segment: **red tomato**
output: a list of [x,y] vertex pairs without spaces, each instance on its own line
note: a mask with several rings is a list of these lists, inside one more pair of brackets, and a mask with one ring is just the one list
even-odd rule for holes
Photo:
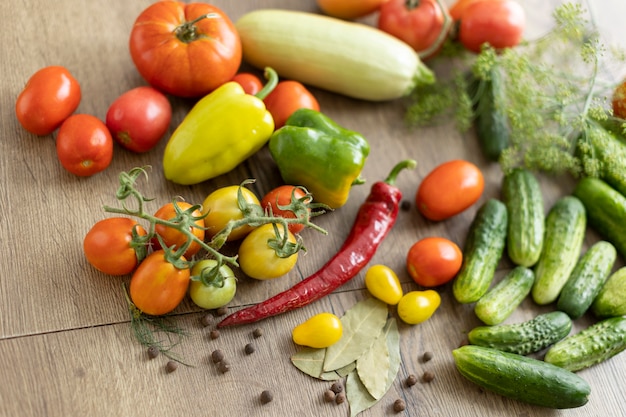
[[204,3],[188,3],[167,0],[153,3],[138,16],[131,31],[130,40],[130,54],[140,74],[154,87],[167,93],[183,97],[197,97],[205,95],[224,83],[232,79],[241,64],[242,50],[239,35],[233,23],[223,11],[212,5]]
[[[185,296],[190,283],[190,270],[177,268],[166,260],[164,256],[164,251],[160,250],[154,252],[144,259],[133,274],[130,281],[129,292],[133,304],[143,313],[156,316],[166,314],[174,310],[181,302]],[[186,260],[181,256],[182,261]]]
[[17,118],[21,125],[28,131],[37,135],[48,135],[58,128],[64,120],[68,118],[77,108],[81,99],[81,89],[78,82],[65,67],[58,66],[49,66],[39,70],[30,78],[17,98],[15,109]]
[[417,191],[416,198],[416,205],[422,215],[430,220],[437,221],[446,219],[460,213],[471,206],[481,197],[484,187],[484,178],[479,168],[470,162],[462,160],[451,160],[438,166],[423,179]]
[[626,120],[626,80],[617,86],[613,94],[612,101],[612,105],[613,111],[615,116]]
[[[448,10],[451,17],[454,21],[458,21],[461,17],[469,5],[478,1],[484,1],[482,0],[458,0]],[[492,0],[495,1],[501,1],[499,0]]]
[[273,116],[276,129],[282,127],[293,112],[301,108],[306,108],[320,111],[319,103],[309,90],[299,82],[289,80],[279,82],[276,86],[267,96],[264,100],[267,109]]
[[168,130],[172,114],[171,106],[166,96],[152,87],[142,86],[130,90],[119,96],[110,106],[106,115],[106,124],[116,142],[126,149],[136,152],[145,152],[153,148]]
[[514,0],[482,0],[468,4],[461,17],[458,32],[459,41],[467,49],[476,53],[480,52],[482,45],[486,43],[497,49],[513,47],[519,44],[522,38],[525,27],[525,12],[521,5]]
[[119,217],[114,217],[101,220],[94,225],[88,232],[85,237],[83,243],[83,248],[86,259],[95,268],[104,273],[111,275],[124,275],[129,274],[135,269],[142,257],[143,250],[138,250],[133,246],[139,242],[133,242],[133,229],[138,236],[145,236],[146,232],[144,228],[135,221],[129,218]]
[[58,158],[64,168],[68,171],[79,176],[91,176],[107,168],[111,163],[113,151],[113,140],[109,131],[105,124],[94,116],[86,114],[75,114],[66,119],[59,129],[56,140],[56,146]]
[[317,5],[325,14],[342,19],[354,19],[368,15],[375,12],[383,4],[388,0],[317,0]]
[[407,254],[406,263],[409,274],[416,283],[425,287],[433,287],[445,284],[454,278],[461,268],[463,256],[459,247],[453,242],[447,239],[438,237],[429,237],[418,241],[411,247]]
[[236,83],[240,84],[246,94],[255,95],[263,88],[263,84],[260,79],[255,74],[250,73],[242,72],[244,73],[239,73],[234,76],[231,81],[238,82]]
[[[182,247],[187,241],[187,236],[174,228],[159,224],[155,224],[155,231],[161,238],[167,247],[175,246],[175,249]],[[154,217],[165,220],[173,220],[178,216],[177,207],[181,212],[191,209],[193,206],[186,202],[176,202],[177,208],[172,203],[165,204],[154,213]],[[194,222],[195,226],[189,228],[197,238],[202,241],[205,235],[204,224],[202,217],[202,213],[198,208],[192,212],[194,217],[200,217]],[[184,254],[185,257],[189,258],[195,254],[201,249],[201,245],[194,241],[188,247]],[[156,236],[153,241],[157,247],[161,247]]]
[[439,50],[448,35],[451,25],[446,22],[450,20],[447,14],[447,10],[442,8],[436,0],[424,0],[417,2],[408,2],[404,0],[390,0],[381,6],[377,24],[378,28],[402,40],[408,44],[423,58],[431,57]]
[[[302,188],[290,185],[282,185],[268,192],[262,199],[261,205],[265,211],[269,207],[270,207],[274,215],[289,218],[296,218],[296,213],[290,210],[279,208],[289,205],[292,199],[292,194],[297,199],[302,199],[306,195]],[[291,224],[287,226],[291,232],[295,234],[301,232],[306,226],[302,224]]]

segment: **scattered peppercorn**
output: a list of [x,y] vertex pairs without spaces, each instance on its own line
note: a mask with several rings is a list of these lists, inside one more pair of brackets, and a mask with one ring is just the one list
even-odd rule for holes
[[431,360],[434,356],[433,352],[427,351],[423,354],[422,359],[422,361],[425,362],[427,362]]
[[214,340],[215,339],[219,338],[220,334],[219,330],[215,329],[210,332],[210,338]]
[[228,308],[224,306],[225,307],[221,307],[214,311],[217,316],[222,316],[227,314],[228,312]]
[[218,370],[223,374],[229,371],[230,369],[230,365],[227,361],[223,360],[218,363]]
[[343,387],[341,383],[337,382],[334,382],[336,383],[333,383],[330,389],[336,394],[337,394],[343,391]]
[[218,363],[223,361],[224,359],[224,355],[222,351],[218,349],[212,352],[211,357],[213,363]]
[[401,412],[405,410],[406,409],[406,405],[404,401],[401,399],[396,399],[393,404],[393,408],[394,412]]
[[411,374],[406,379],[406,385],[410,387],[416,384],[417,382],[417,378],[415,375]]
[[346,397],[344,392],[340,392],[336,394],[335,399],[336,404],[341,404],[345,402],[346,398]]
[[246,344],[246,345],[244,349],[245,353],[249,355],[255,352],[255,348],[253,344],[251,343]]
[[327,402],[333,402],[335,399],[336,394],[331,389],[327,389],[324,393],[324,400]]
[[403,211],[407,211],[410,210],[411,206],[411,205],[410,201],[406,200],[403,200],[400,205],[400,209]]
[[263,334],[263,330],[260,328],[256,328],[252,333],[254,338],[258,338],[262,336]]
[[433,373],[429,371],[424,372],[424,373],[422,378],[424,382],[431,382],[435,377],[434,373]]
[[150,346],[147,351],[148,357],[149,359],[153,359],[157,357],[159,354],[159,349],[155,346]]
[[261,394],[260,399],[262,404],[266,404],[272,401],[273,399],[273,394],[268,390],[264,390]]
[[171,360],[167,362],[166,367],[166,371],[167,373],[171,373],[177,370],[178,366],[178,363],[172,360]]
[[205,327],[209,326],[211,324],[212,320],[211,316],[208,314],[207,314],[203,316],[200,321],[202,326]]

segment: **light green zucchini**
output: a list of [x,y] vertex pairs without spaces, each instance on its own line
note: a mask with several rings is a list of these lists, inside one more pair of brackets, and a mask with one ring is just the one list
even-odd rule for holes
[[434,73],[422,63],[416,52],[404,42],[372,26],[313,13],[274,9],[260,9],[245,14],[235,24],[241,39],[244,61],[259,68],[272,67],[281,77],[299,81],[305,84],[359,99],[374,101],[393,100],[409,94],[417,84],[432,84],[435,79]]
[[509,317],[530,292],[534,281],[534,272],[530,269],[522,266],[518,266],[505,275],[506,276],[476,302],[474,309],[476,316],[487,325],[495,325],[500,323]]

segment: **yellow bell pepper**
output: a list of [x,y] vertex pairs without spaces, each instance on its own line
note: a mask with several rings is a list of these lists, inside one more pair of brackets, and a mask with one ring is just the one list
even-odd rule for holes
[[264,88],[255,95],[246,94],[241,86],[235,82],[227,82],[197,102],[173,133],[166,146],[163,159],[164,174],[167,179],[179,184],[187,185],[196,184],[228,172],[262,148],[268,141],[274,130],[274,121],[270,112],[266,109],[263,99],[276,86],[278,76],[274,70],[267,68],[266,73],[268,81]]

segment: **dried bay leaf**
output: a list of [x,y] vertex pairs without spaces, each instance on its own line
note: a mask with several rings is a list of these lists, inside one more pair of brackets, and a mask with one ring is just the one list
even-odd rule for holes
[[388,324],[385,327],[367,351],[356,360],[356,370],[361,381],[371,395],[378,400],[385,394],[386,389],[390,363],[390,357],[387,336]]
[[388,314],[388,308],[385,303],[375,298],[371,297],[357,303],[345,313],[341,319],[343,330],[343,336],[338,342],[326,348],[326,355],[323,365],[323,371],[325,372],[341,368],[357,360],[372,344],[385,325]]
[[358,376],[358,372],[356,370],[348,374],[346,381],[346,395],[350,409],[350,417],[355,417],[361,412],[370,408],[378,402],[378,399],[373,398]]
[[321,373],[320,379],[330,381],[334,381],[345,377],[356,368],[356,362],[351,362],[351,363],[343,367],[336,370]]
[[295,354],[291,356],[291,361],[294,366],[306,374],[319,379],[323,372],[323,364],[326,353],[326,349],[319,349],[307,347],[301,347]]

